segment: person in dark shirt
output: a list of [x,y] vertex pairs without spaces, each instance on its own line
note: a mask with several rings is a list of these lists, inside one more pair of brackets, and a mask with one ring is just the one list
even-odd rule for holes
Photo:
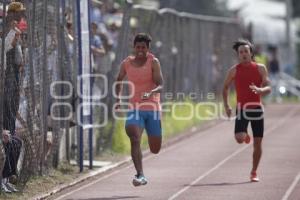
[[271,96],[273,99],[274,97],[276,102],[280,102],[281,100],[280,94],[279,93],[279,89],[278,82],[280,78],[280,65],[278,55],[278,51],[277,47],[271,47],[270,50],[271,55],[269,63],[269,70],[271,83],[272,89],[272,94]]

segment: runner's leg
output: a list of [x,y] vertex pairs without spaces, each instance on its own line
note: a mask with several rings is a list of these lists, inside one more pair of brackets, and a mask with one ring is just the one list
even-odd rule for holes
[[140,145],[141,143],[141,138],[143,130],[144,129],[136,125],[127,125],[126,128],[126,132],[130,139],[131,147],[131,156],[136,170],[138,175],[143,174],[142,159],[142,154]]

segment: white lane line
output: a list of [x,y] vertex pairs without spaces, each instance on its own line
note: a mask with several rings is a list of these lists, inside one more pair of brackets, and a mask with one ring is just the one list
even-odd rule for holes
[[[133,167],[133,164],[131,164],[119,170],[117,170],[100,178],[89,183],[78,188],[60,196],[57,198],[56,199],[56,200],[60,200],[74,193],[86,188],[103,180],[119,173],[129,168]],[[162,150],[159,155],[170,151],[175,148],[178,148],[179,145],[182,145],[183,142],[180,141],[176,143],[163,149]],[[208,130],[217,126],[220,126],[224,124],[224,122],[222,122],[214,126],[209,128],[205,130],[201,133],[196,135],[190,136],[192,137],[187,138],[187,140],[193,137],[202,136],[207,134],[210,133]],[[156,156],[152,154],[143,159],[143,162],[152,158]],[[195,130],[192,130],[192,132],[195,132]],[[181,140],[184,141],[186,140]]]
[[[224,164],[229,160],[238,154],[243,151],[251,145],[249,144],[240,148],[224,159],[215,166],[193,181],[187,186],[186,186],[167,199],[169,200],[173,200],[183,193],[189,189],[198,182],[216,170]],[[266,131],[265,134],[266,135],[279,127],[288,120],[292,116],[297,112],[297,109],[293,109],[295,110],[292,110],[274,126]]]
[[291,195],[296,186],[300,180],[300,171],[297,176],[296,176],[294,180],[286,192],[282,199],[283,200],[288,200],[289,196]]

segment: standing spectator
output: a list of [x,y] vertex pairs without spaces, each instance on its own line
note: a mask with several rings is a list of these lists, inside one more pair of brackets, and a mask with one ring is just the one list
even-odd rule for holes
[[8,5],[7,17],[10,28],[5,40],[5,48],[7,52],[6,55],[6,64],[7,66],[5,71],[4,92],[6,94],[4,97],[4,113],[3,128],[9,130],[12,135],[16,134],[15,133],[15,127],[16,117],[19,105],[20,91],[20,72],[23,66],[23,58],[21,46],[21,37],[20,39],[21,31],[16,27],[21,18],[24,13],[25,8],[22,3],[18,2],[13,2]]
[[[93,68],[93,72],[98,74],[101,69],[101,60],[103,56],[104,56],[106,52],[103,46],[103,45],[102,41],[100,37],[97,33],[98,27],[96,23],[92,22],[91,25],[91,42],[90,40],[91,47],[92,59],[93,63],[92,68]],[[102,83],[99,83],[99,79],[94,79],[94,78],[91,80],[92,82],[94,94],[97,93],[103,93],[101,92],[104,88]]]
[[278,83],[279,78],[280,66],[278,56],[278,51],[277,47],[271,47],[270,50],[271,55],[269,63],[269,67],[271,83],[272,87],[272,95],[273,99],[275,97],[276,102],[280,102],[281,100],[279,92]]
[[111,43],[112,43],[113,50],[116,50],[118,44],[117,41],[118,43],[119,32],[118,30],[119,28],[115,22],[112,22],[109,26],[108,32],[107,33]]
[[102,43],[101,39],[99,35],[97,35],[97,31],[98,27],[96,23],[92,22],[91,25],[91,48],[92,56],[94,63],[94,67],[93,65],[94,70],[97,69],[95,70],[99,69],[100,62],[101,56],[102,56],[106,53]]
[[102,15],[103,15],[101,10],[102,10],[103,3],[101,1],[97,0],[93,0],[91,4],[90,13],[90,21],[96,23],[97,25],[101,23],[102,23]]
[[70,21],[68,21],[66,25],[67,31],[67,40],[68,48],[67,46],[68,50],[69,56],[72,57],[74,53],[74,49],[73,45],[74,41],[73,26],[72,22]]

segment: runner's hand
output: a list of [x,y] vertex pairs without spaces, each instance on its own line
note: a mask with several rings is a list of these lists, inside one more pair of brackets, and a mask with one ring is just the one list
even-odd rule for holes
[[114,104],[114,108],[117,112],[120,108],[121,106],[121,100],[119,99],[117,99],[115,105]]
[[149,98],[151,95],[151,93],[149,93],[146,92],[142,95],[141,99],[144,100],[149,99]]
[[232,108],[229,106],[225,106],[225,111],[228,118],[230,118],[232,113]]
[[262,92],[261,88],[258,87],[252,83],[249,87],[252,91],[253,93],[257,94],[261,94]]

